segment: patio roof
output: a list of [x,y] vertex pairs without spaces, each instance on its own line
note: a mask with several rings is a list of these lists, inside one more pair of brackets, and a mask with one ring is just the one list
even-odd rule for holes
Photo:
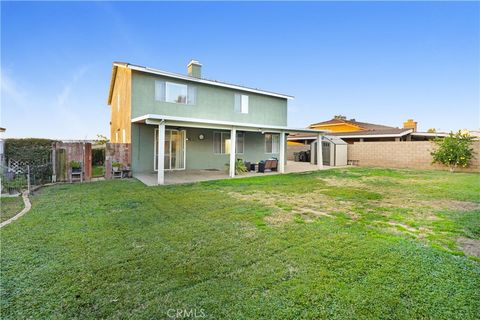
[[264,131],[271,132],[302,133],[306,133],[318,135],[320,133],[325,133],[329,131],[300,128],[292,128],[285,126],[273,126],[269,125],[235,122],[216,120],[180,117],[152,114],[147,114],[142,116],[132,119],[131,123],[142,123],[154,125],[157,125],[164,121],[166,125],[172,126],[193,127],[213,129],[218,129],[229,130],[233,127],[238,130],[245,131],[263,132]]

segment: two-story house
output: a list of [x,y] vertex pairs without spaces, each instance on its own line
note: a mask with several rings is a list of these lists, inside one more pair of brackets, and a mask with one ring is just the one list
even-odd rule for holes
[[317,135],[321,140],[321,132],[310,129],[288,129],[287,124],[287,106],[291,96],[215,81],[203,79],[201,75],[202,65],[193,59],[188,65],[188,75],[182,75],[130,64],[117,62],[113,63],[108,102],[111,107],[111,143],[131,143],[131,167],[133,175],[141,173],[156,173],[158,184],[165,184],[165,170],[214,169],[225,170],[226,164],[230,164],[229,175],[234,176],[236,159],[254,162],[274,158],[279,159],[278,172],[285,172],[286,135],[291,132],[306,132]]

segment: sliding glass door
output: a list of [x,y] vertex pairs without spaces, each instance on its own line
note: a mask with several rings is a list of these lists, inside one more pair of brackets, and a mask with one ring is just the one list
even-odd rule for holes
[[[165,129],[164,160],[164,170],[185,170],[185,130]],[[157,171],[158,159],[158,129],[155,129],[154,150],[155,155],[154,160],[154,170]]]

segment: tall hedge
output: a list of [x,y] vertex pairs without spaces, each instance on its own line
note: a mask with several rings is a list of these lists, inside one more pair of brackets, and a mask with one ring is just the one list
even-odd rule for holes
[[28,138],[24,139],[5,139],[4,150],[6,160],[12,159],[20,161],[27,161],[32,164],[37,164],[44,163],[50,160],[52,148],[52,144],[56,140],[33,138]]

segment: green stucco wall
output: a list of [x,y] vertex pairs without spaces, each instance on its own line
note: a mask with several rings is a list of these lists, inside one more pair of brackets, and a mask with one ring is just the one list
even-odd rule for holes
[[[132,118],[148,114],[154,114],[194,118],[268,125],[283,126],[287,126],[287,100],[285,99],[261,95],[253,93],[207,85],[175,79],[134,71],[132,74]],[[195,105],[190,105],[156,101],[155,98],[155,80],[160,80],[193,85],[197,88],[197,97]],[[249,96],[249,114],[243,114],[234,112],[234,93],[245,94]]]
[[132,130],[131,134],[132,144],[132,169],[133,173],[138,172],[153,172],[154,158],[154,126],[152,126],[141,124],[132,124]]
[[[226,165],[229,161],[229,154],[214,154],[213,149],[213,132],[218,130],[191,128],[181,128],[175,127],[175,129],[182,129],[186,130],[186,169],[213,169],[226,170]],[[153,168],[154,154],[154,130],[156,127],[152,125],[133,124],[132,129],[132,169],[134,174],[140,172],[154,172]],[[252,162],[257,162],[274,157],[278,159],[280,154],[265,154],[264,135],[258,132],[245,132],[244,154],[237,154],[237,158]],[[205,136],[204,141],[197,138],[201,133]]]

